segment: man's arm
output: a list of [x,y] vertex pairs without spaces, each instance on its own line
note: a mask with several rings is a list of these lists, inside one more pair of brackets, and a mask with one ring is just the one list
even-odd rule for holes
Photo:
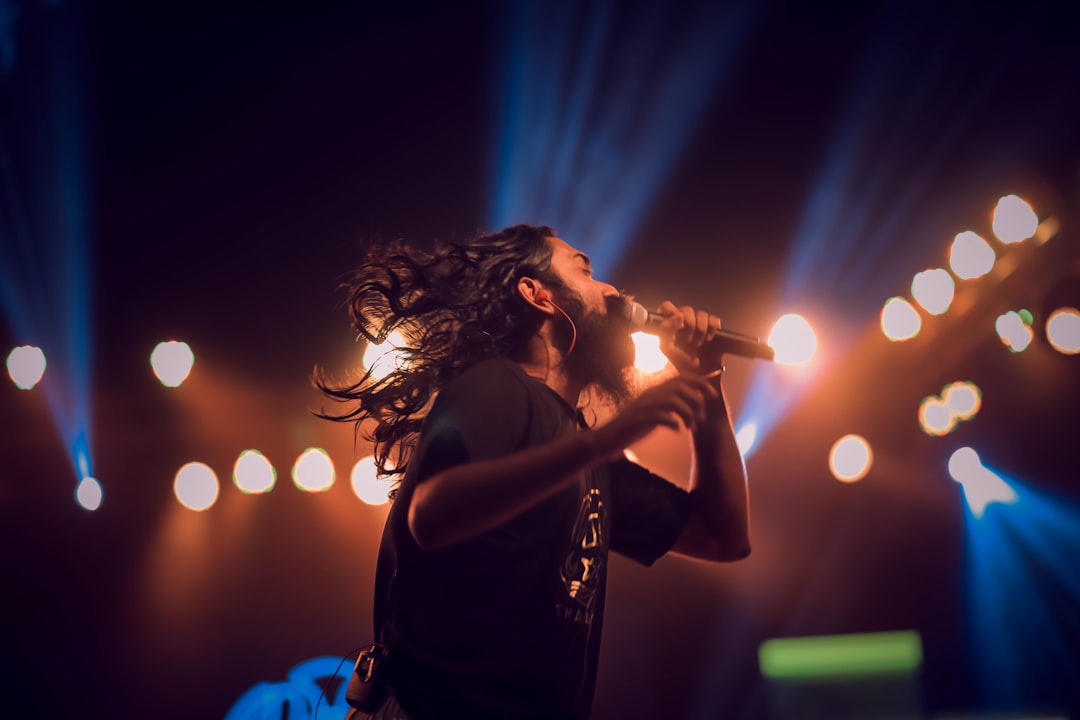
[[475,537],[502,524],[555,494],[577,480],[579,472],[593,465],[606,462],[659,426],[677,429],[708,424],[708,402],[717,400],[717,391],[704,379],[693,377],[676,377],[643,393],[612,420],[600,427],[563,436],[545,444],[527,448],[499,458],[461,464],[436,473],[419,484],[413,493],[408,511],[408,525],[417,544],[424,549],[437,549]]
[[718,395],[707,402],[706,421],[693,432],[694,461],[690,494],[693,501],[693,509],[686,526],[670,552],[711,561],[731,561],[745,558],[750,552],[748,496],[745,467],[736,440],[722,389],[718,380],[715,385]]
[[701,346],[713,337],[720,326],[719,318],[688,307],[678,308],[666,301],[658,310],[665,315],[669,332],[662,340],[662,349],[679,372],[687,376],[711,375],[709,381],[714,392],[705,399],[705,420],[692,428],[694,460],[691,484],[692,511],[687,524],[670,552],[711,561],[731,561],[745,558],[750,552],[748,494],[745,467],[736,440],[718,369],[702,365],[699,355]]

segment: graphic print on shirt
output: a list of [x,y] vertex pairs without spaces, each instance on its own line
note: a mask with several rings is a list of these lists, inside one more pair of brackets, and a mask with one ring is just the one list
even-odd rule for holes
[[559,613],[564,619],[591,624],[600,581],[603,576],[604,551],[603,520],[604,508],[598,488],[591,488],[583,498],[572,531],[570,549],[561,569],[561,578],[567,595],[558,605]]

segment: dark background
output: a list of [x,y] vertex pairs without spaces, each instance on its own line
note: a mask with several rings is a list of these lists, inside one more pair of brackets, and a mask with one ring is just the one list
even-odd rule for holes
[[[369,452],[350,428],[311,417],[322,402],[309,383],[315,365],[342,376],[360,357],[335,286],[372,236],[422,241],[489,229],[504,3],[208,4],[3,4],[20,12],[5,38],[4,157],[15,178],[5,197],[5,231],[12,229],[14,187],[56,155],[34,140],[45,116],[83,137],[94,473],[106,490],[101,510],[86,513],[72,501],[76,477],[41,392],[0,388],[3,433],[0,513],[3,689],[12,717],[219,717],[256,682],[279,682],[301,660],[344,654],[369,640],[374,556],[386,509],[360,504],[344,481],[353,459]],[[759,362],[731,359],[726,388],[738,414],[755,373],[773,373],[775,385],[800,388],[780,420],[750,458],[754,554],[743,563],[717,567],[667,557],[648,571],[614,559],[596,717],[766,717],[770,694],[757,669],[756,648],[769,637],[915,629],[923,640],[922,705],[927,716],[984,710],[1077,711],[1075,648],[1056,682],[995,708],[973,662],[963,497],[944,469],[953,448],[972,443],[996,469],[1069,503],[1077,501],[1077,359],[1056,354],[1039,337],[1027,353],[1011,355],[992,334],[972,330],[1019,302],[1041,318],[1058,297],[1077,306],[1078,95],[1076,26],[1065,3],[823,4],[766,2],[723,91],[712,95],[609,280],[654,304],[666,298],[714,309],[732,327],[764,335],[779,312],[800,311],[813,317],[823,343],[821,367],[800,381]],[[864,146],[859,172],[888,191],[867,216],[867,249],[837,251],[841,283],[804,286],[790,302],[785,273],[808,200],[819,187],[861,64],[880,42],[887,42],[897,73],[876,90],[880,121]],[[1018,193],[1062,228],[1046,247],[1017,249],[1018,268],[1008,280],[970,293],[967,315],[934,318],[914,342],[890,346],[875,327],[883,300],[904,294],[913,272],[942,263],[952,235],[969,228],[989,237],[989,214],[998,196]],[[914,421],[918,400],[960,377],[977,381],[985,394],[981,415],[944,439],[926,437]],[[173,473],[190,459],[208,463],[224,481],[218,504],[202,514],[181,508],[172,494]],[[856,431],[875,444],[875,469],[859,484],[832,480],[825,459],[834,439]],[[286,477],[295,455],[312,445],[325,447],[338,466],[339,482],[322,496],[299,492]],[[164,390],[146,362],[154,343],[184,339],[195,349],[196,368],[181,389]],[[259,447],[278,467],[278,486],[265,496],[243,496],[227,480],[239,451]],[[35,102],[61,52],[78,59],[78,117]],[[679,481],[688,471],[685,439],[661,434],[640,447],[643,462]],[[53,288],[66,251],[33,225],[31,259]],[[1037,571],[1051,579],[1075,571],[1075,544]],[[64,199],[32,193],[21,199],[44,216],[64,213]],[[1052,623],[1042,631],[1074,649],[1080,638],[1075,622]],[[2,327],[5,347],[40,341],[9,322]],[[4,237],[7,272],[20,256]],[[825,258],[834,238],[817,238]],[[1039,656],[1038,636],[1022,647]],[[1055,600],[1075,607],[1076,593]]]

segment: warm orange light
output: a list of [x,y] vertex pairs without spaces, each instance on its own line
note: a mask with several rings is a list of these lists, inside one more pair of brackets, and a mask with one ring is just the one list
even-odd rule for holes
[[960,233],[956,236],[950,250],[950,268],[960,279],[973,279],[986,274],[992,269],[996,259],[996,255],[992,247],[979,235],[970,231]]
[[152,352],[150,360],[153,371],[161,383],[167,387],[178,387],[188,376],[193,366],[194,358],[193,354],[187,343],[179,341],[168,341],[159,343]]
[[642,332],[636,332],[631,335],[635,348],[635,358],[634,365],[640,371],[646,373],[654,373],[664,369],[668,364],[668,358],[660,351],[660,337]]
[[925,311],[932,315],[940,315],[949,309],[955,293],[955,282],[950,274],[942,268],[936,268],[918,273],[914,276],[911,288],[913,297]]
[[951,408],[939,398],[931,396],[923,399],[918,412],[918,419],[921,427],[926,434],[933,436],[943,436],[955,429],[957,422],[957,417]]
[[842,437],[832,446],[829,457],[830,470],[836,479],[842,482],[851,483],[859,481],[867,475],[872,465],[873,457],[870,445],[862,436],[850,434]]
[[1035,235],[1039,227],[1039,220],[1031,205],[1016,195],[1009,195],[1000,198],[993,212],[992,228],[998,239],[1007,244],[1020,242]]
[[363,502],[370,505],[382,505],[389,501],[388,495],[391,489],[391,482],[379,476],[374,456],[366,456],[357,461],[351,472],[351,484],[354,494]]
[[1080,311],[1071,307],[1062,307],[1052,312],[1046,321],[1046,334],[1049,344],[1057,351],[1064,354],[1075,354],[1080,353]]
[[300,454],[292,467],[292,475],[294,483],[299,489],[309,492],[323,492],[329,490],[336,478],[335,466],[326,451],[320,448],[310,448]]
[[886,338],[892,341],[904,341],[915,337],[921,330],[921,318],[918,312],[906,299],[899,297],[894,297],[885,302],[881,314],[881,329]]
[[242,452],[238,457],[234,465],[233,480],[238,489],[247,494],[260,494],[268,492],[273,488],[276,482],[276,471],[270,461],[259,450],[250,449]]
[[941,400],[953,413],[957,420],[968,420],[975,416],[981,407],[981,392],[977,385],[971,382],[957,381],[946,386],[942,391]]
[[817,338],[808,321],[799,314],[785,314],[778,319],[768,337],[767,344],[775,350],[775,362],[787,365],[804,365],[810,362],[816,352],[818,344]]
[[190,509],[197,511],[203,511],[212,506],[218,498],[219,488],[218,478],[212,469],[205,464],[198,462],[189,462],[180,468],[175,477],[174,484],[174,493],[181,504]]
[[998,317],[995,323],[995,328],[1002,342],[1014,352],[1022,352],[1028,347],[1033,338],[1033,330],[1025,321],[1021,314],[1015,311],[1010,311]]
[[401,368],[406,363],[403,349],[405,342],[403,337],[397,330],[389,333],[384,343],[368,345],[363,355],[363,366],[371,371],[372,375],[376,380],[384,378],[394,371]]

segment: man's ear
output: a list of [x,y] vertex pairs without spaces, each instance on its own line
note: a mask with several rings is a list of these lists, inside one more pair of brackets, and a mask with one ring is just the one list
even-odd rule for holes
[[544,288],[541,282],[531,277],[522,277],[518,282],[517,288],[519,293],[527,303],[543,313],[553,315],[554,309],[550,292]]

